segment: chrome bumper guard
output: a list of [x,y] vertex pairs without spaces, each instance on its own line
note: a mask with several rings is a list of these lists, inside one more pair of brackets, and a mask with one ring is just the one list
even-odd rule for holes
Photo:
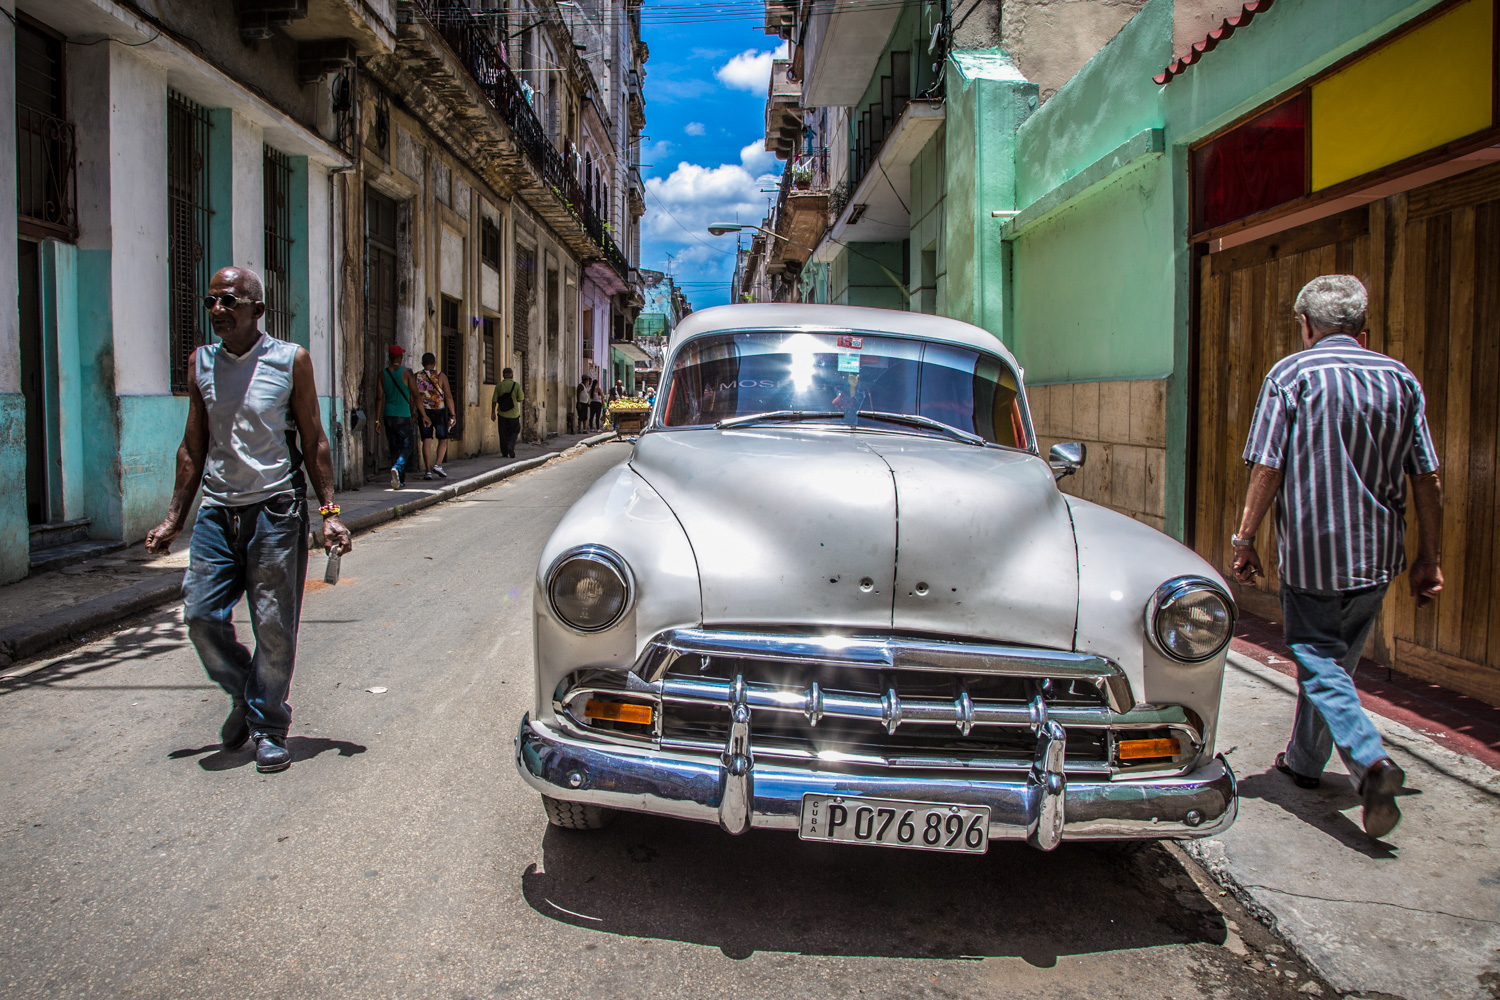
[[718,758],[582,740],[524,716],[516,742],[516,760],[521,776],[538,792],[558,799],[719,825],[732,834],[753,828],[798,830],[804,793],[876,797],[990,807],[990,838],[1026,841],[1048,851],[1063,839],[1082,840],[1208,837],[1228,829],[1237,815],[1235,777],[1222,755],[1189,773],[1178,776],[1089,781],[1070,779],[1064,774],[1065,730],[1054,720],[1039,727],[1037,749],[1030,772],[1006,779],[981,779],[959,775],[857,774],[754,761],[746,711],[743,720],[735,712],[729,744]]

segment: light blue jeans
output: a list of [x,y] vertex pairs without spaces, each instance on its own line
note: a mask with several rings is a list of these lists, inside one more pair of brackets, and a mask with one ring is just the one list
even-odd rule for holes
[[1361,783],[1369,766],[1387,755],[1377,730],[1362,708],[1353,677],[1386,591],[1384,584],[1372,588],[1331,594],[1301,590],[1284,585],[1280,587],[1285,640],[1297,665],[1299,688],[1291,739],[1286,750],[1286,764],[1299,774],[1320,777],[1335,747],[1357,786]]
[[[292,712],[287,700],[295,659],[297,635],[308,557],[308,517],[304,498],[284,493],[256,504],[234,507],[201,505],[190,542],[190,563],[183,582],[184,616],[190,637],[210,678],[220,685],[236,704],[245,704],[251,734],[287,735]],[[246,596],[256,647],[253,655],[237,640],[232,614],[241,597]]]

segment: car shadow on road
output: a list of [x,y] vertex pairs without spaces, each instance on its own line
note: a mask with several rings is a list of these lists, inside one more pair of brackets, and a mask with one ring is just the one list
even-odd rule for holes
[[762,951],[822,955],[949,959],[1015,956],[1036,967],[1054,967],[1059,956],[1175,944],[1222,943],[1227,939],[1224,919],[1170,852],[1156,846],[1124,858],[1069,843],[1047,854],[1016,843],[993,843],[985,857],[802,842],[794,833],[755,831],[733,838],[714,827],[626,813],[604,830],[587,832],[546,828],[542,866],[530,865],[521,876],[523,896],[535,911],[553,920],[606,933],[709,945],[738,960]]
[[[1290,778],[1272,769],[1261,773],[1240,777],[1237,787],[1241,799],[1257,799],[1273,804],[1307,824],[1325,833],[1343,845],[1372,859],[1390,859],[1396,857],[1394,846],[1385,842],[1372,840],[1355,820],[1350,819],[1343,811],[1361,804],[1360,797],[1343,773],[1324,773],[1320,789],[1302,789],[1294,785]],[[1408,788],[1402,793],[1403,797],[1421,795],[1420,790]]]
[[[226,750],[218,742],[200,747],[175,750],[168,754],[168,759],[177,760],[203,756],[197,762],[201,769],[208,771],[225,771],[252,764],[255,758],[255,748],[253,743],[248,743],[236,750]],[[335,751],[342,757],[351,757],[366,752],[366,746],[348,741],[316,737],[292,736],[287,739],[287,748],[291,752],[293,764],[312,759],[326,752]]]

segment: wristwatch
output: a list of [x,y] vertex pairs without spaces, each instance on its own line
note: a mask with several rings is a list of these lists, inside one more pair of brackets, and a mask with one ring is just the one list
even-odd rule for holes
[[1254,547],[1255,535],[1241,536],[1236,534],[1231,536],[1231,544],[1233,548],[1248,547]]

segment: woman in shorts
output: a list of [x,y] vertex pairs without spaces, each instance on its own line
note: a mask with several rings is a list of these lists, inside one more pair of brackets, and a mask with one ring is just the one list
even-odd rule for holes
[[448,478],[443,468],[446,457],[448,435],[456,419],[449,383],[446,374],[435,370],[436,358],[430,351],[422,356],[422,369],[415,375],[422,412],[420,432],[424,459],[427,469],[423,478],[429,480],[435,476]]

